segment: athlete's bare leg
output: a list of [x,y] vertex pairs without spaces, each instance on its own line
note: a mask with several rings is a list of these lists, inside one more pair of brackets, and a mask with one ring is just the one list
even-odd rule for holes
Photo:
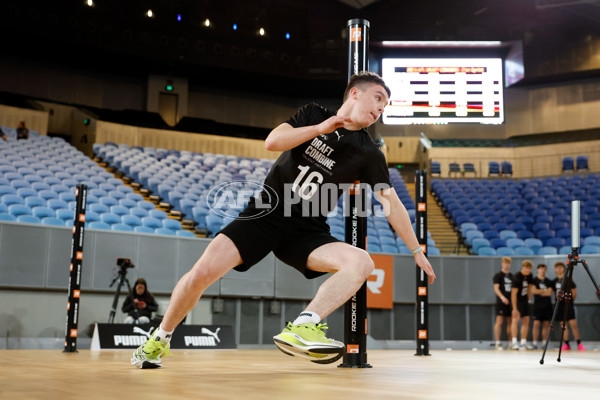
[[161,327],[167,331],[173,331],[176,327],[193,308],[197,303],[203,292],[213,283],[219,279],[232,269],[242,263],[242,259],[236,246],[226,235],[219,234],[212,240],[203,254],[190,271],[185,274],[178,282],[171,296],[168,308],[161,323]]
[[373,270],[374,264],[367,252],[363,250],[342,242],[327,243],[312,251],[308,258],[307,268],[314,271],[335,273],[319,287],[316,295],[305,310],[317,313],[323,319],[332,312],[347,301],[360,287],[366,280]]
[[[501,335],[502,325],[504,321],[505,317],[501,315],[497,315],[494,327],[494,336],[496,341],[500,341],[501,339]],[[510,334],[509,336],[509,341],[510,339]]]

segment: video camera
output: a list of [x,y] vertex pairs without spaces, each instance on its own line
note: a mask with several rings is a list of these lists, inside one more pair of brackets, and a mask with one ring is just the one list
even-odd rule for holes
[[134,268],[135,266],[131,261],[129,258],[118,258],[116,264],[123,270],[125,270],[129,268]]

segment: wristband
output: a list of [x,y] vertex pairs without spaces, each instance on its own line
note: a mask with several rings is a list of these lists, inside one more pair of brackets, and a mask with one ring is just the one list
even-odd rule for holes
[[419,247],[412,250],[411,251],[412,254],[415,255],[423,251],[423,248],[419,246]]

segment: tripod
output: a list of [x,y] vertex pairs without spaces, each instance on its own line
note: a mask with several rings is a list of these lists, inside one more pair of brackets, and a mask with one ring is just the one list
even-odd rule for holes
[[114,323],[114,319],[119,298],[121,289],[125,282],[130,293],[131,291],[131,287],[129,282],[126,276],[127,274],[127,267],[120,266],[118,273],[112,281],[109,287],[113,286],[117,280],[119,280],[116,289],[116,291],[109,317],[108,323]]
[[572,278],[574,266],[578,264],[582,264],[595,287],[598,298],[600,299],[600,289],[592,275],[585,260],[579,258],[578,247],[572,247],[572,253],[568,254],[567,269],[561,284],[561,290],[558,291],[556,295],[556,302],[553,313],[552,319],[550,323],[550,331],[546,340],[540,364],[544,365],[544,359],[549,342],[554,323],[558,312],[559,305],[562,301],[564,309],[562,321],[560,338],[559,351],[557,361],[561,362],[561,357],[564,333],[567,328],[567,320],[568,312],[572,299]]

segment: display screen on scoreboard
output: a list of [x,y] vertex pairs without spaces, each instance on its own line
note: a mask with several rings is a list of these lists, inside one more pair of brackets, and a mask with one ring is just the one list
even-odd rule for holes
[[390,101],[383,114],[383,123],[400,125],[417,124],[476,123],[487,124],[500,124],[504,122],[502,62],[501,58],[403,58],[383,58],[382,63],[382,77],[392,92]]

